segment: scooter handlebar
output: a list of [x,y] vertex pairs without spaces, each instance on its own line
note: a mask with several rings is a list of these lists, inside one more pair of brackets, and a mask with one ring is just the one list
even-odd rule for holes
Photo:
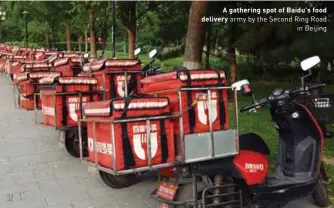
[[308,91],[317,89],[325,87],[327,85],[324,83],[317,83],[319,84],[315,84],[308,86],[300,88],[291,92],[291,95],[295,95],[303,92],[307,92]]
[[325,87],[327,85],[324,83],[317,83],[319,84],[315,84],[308,87],[308,90],[311,90]]
[[[307,92],[308,91],[317,89],[325,87],[327,85],[324,83],[319,83],[317,84],[316,84],[300,88],[300,89],[295,90],[291,92],[290,91],[290,96],[293,96],[299,94],[303,92]],[[259,100],[252,104],[241,108],[240,111],[241,112],[250,111],[248,110],[255,109],[255,110],[259,109],[265,105],[269,100],[268,98],[266,98]]]
[[248,110],[255,109],[259,109],[265,105],[268,101],[268,99],[266,98],[264,99],[262,99],[252,104],[241,108],[240,111],[241,112],[250,111]]

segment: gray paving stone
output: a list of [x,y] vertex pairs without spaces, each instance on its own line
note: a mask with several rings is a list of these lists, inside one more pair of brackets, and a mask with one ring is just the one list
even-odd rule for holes
[[143,202],[146,198],[147,200],[148,195],[145,195],[148,193],[142,193],[142,194],[130,192],[130,194],[125,192],[123,193],[125,194],[117,194],[115,197],[120,205],[124,205],[128,206],[131,205],[135,205],[139,203],[137,202]]
[[119,205],[116,199],[112,197],[100,197],[98,198],[90,199],[78,202],[73,202],[74,207],[77,208],[88,208],[90,207],[95,208],[108,205],[110,208],[115,207],[119,207]]
[[39,183],[39,188],[40,186],[39,191],[43,194],[41,195],[48,197],[46,196],[55,195],[62,195],[64,193],[61,185],[59,184],[55,184],[51,183],[52,182],[54,181],[50,181],[50,182],[49,184],[47,180],[47,182],[43,182]]
[[15,180],[11,178],[3,177],[1,178],[0,179],[0,189],[3,190],[4,190],[9,187],[15,186],[16,184]]
[[37,189],[38,190],[32,190],[21,192],[20,191],[22,201],[24,201],[26,203],[30,203],[36,201],[43,201],[44,199],[44,192],[41,192],[41,191]]
[[77,181],[81,184],[88,188],[106,188],[111,189],[104,184],[100,178],[98,174],[90,174],[92,175],[84,176],[76,176]]
[[47,181],[40,182],[39,184],[41,188],[45,187],[54,186],[58,187],[71,186],[76,184],[80,184],[79,183],[76,179],[75,177],[68,177],[70,178],[60,179],[59,179]]
[[31,164],[30,165],[29,160],[27,166],[26,164],[22,165],[15,165],[13,168],[13,172],[18,172],[27,171],[31,170],[29,171],[37,171],[45,169],[46,170],[50,168],[50,167],[49,163],[45,163]]
[[51,180],[55,180],[56,178],[52,170],[48,169],[41,169],[37,170],[34,170],[33,172],[36,178],[40,181]]
[[70,196],[67,195],[63,193],[62,194],[52,195],[45,197],[46,201],[49,207],[50,206],[58,206],[66,204],[69,205],[71,204],[71,200]]
[[76,184],[76,185],[62,187],[63,193],[70,197],[72,201],[76,201],[83,200],[87,199],[89,196],[86,187],[80,184]]
[[39,180],[35,177],[35,176],[33,172],[34,171],[21,171],[23,172],[19,172],[8,174],[7,176],[12,179],[16,181],[16,183],[20,185],[21,184],[36,182]]
[[111,193],[110,188],[103,187],[97,188],[93,188],[89,187],[87,191],[89,196],[94,199],[97,198],[103,197],[107,197],[111,195],[110,193],[110,191]]
[[22,192],[34,190],[38,190],[39,188],[39,184],[35,182],[32,182],[30,183],[18,185],[13,186],[8,189],[8,188],[4,191],[12,190],[20,192]]
[[159,207],[159,206],[158,202],[152,199],[148,198],[149,199],[145,199],[144,202],[147,207],[151,208],[155,208]]
[[33,201],[26,203],[28,202],[23,201],[10,203],[8,202],[4,204],[3,205],[4,208],[43,208],[47,207],[47,205],[45,201],[41,200],[39,201]]

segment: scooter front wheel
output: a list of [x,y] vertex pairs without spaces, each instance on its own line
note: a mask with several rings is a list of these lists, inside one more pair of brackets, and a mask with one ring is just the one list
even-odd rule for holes
[[328,207],[330,204],[328,194],[328,185],[327,187],[328,179],[325,169],[323,164],[321,164],[320,172],[319,177],[315,185],[314,192],[313,190],[312,196],[316,205],[320,207]]

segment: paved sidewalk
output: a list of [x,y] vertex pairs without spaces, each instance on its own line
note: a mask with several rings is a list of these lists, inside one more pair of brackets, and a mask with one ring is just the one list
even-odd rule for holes
[[104,185],[97,172],[89,172],[86,164],[82,164],[79,160],[72,157],[65,150],[58,147],[58,133],[52,128],[39,126],[34,123],[34,113],[14,108],[13,103],[13,91],[9,79],[4,75],[0,75],[0,116],[1,120],[0,127],[0,208],[86,208],[90,207],[99,208],[145,208],[156,207],[154,202],[148,198],[149,193],[153,188],[155,184],[154,179],[145,180],[132,187],[120,190],[114,190]]
[[[4,75],[0,75],[0,117],[1,121],[0,126],[0,208],[149,208],[158,207],[157,203],[147,197],[156,185],[154,176],[147,176],[135,185],[126,189],[114,190],[104,185],[97,173],[88,171],[87,165],[80,163],[80,161],[68,155],[66,150],[59,148],[57,139],[58,133],[52,128],[35,125],[34,120],[34,113],[14,108],[13,103],[13,91],[9,79]],[[313,207],[306,200],[292,204],[289,208],[298,207],[309,208]]]

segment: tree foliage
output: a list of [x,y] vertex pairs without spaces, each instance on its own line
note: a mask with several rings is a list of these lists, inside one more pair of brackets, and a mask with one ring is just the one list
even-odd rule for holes
[[[219,57],[225,60],[229,60],[231,65],[236,63],[241,66],[241,62],[246,62],[247,69],[260,74],[270,73],[283,66],[287,67],[299,60],[315,54],[320,55],[324,63],[333,60],[334,51],[333,24],[320,24],[327,27],[327,32],[300,32],[296,31],[297,23],[238,23],[218,23],[205,23],[205,46],[211,50],[206,52],[207,56],[211,54],[210,58]],[[110,48],[112,19],[111,10],[111,2],[103,1],[33,1],[29,2],[9,1],[0,3],[0,7],[7,12],[6,20],[1,23],[0,37],[2,42],[24,41],[25,34],[23,13],[24,9],[29,12],[28,23],[29,42],[45,47],[57,47],[56,43],[68,40],[77,42],[80,36],[85,40],[95,34],[94,42],[101,37],[104,42],[94,47]],[[124,43],[128,45],[128,52],[132,58],[132,52],[135,47],[141,47],[146,51],[153,47],[160,48],[159,54],[166,54],[165,57],[179,56],[184,54],[190,7],[192,2],[144,1],[121,2],[116,1],[116,35],[117,47]],[[330,2],[309,1],[287,2],[236,2],[214,1],[209,3],[207,16],[222,17],[255,17],[259,15],[245,14],[231,15],[224,13],[224,8],[275,8],[288,7],[327,8],[328,18],[333,20],[334,5]],[[234,61],[230,55],[235,52],[239,54]],[[89,19],[91,9],[94,9],[94,16],[92,20]],[[66,26],[70,26],[70,35],[66,34]],[[236,74],[244,70],[238,66]],[[282,14],[271,14],[276,17],[282,17]],[[310,16],[309,14],[299,14],[303,17]],[[93,20],[95,30],[91,30]],[[86,46],[93,45],[88,42]],[[206,32],[210,27],[210,33]],[[118,51],[123,50],[118,47]]]

